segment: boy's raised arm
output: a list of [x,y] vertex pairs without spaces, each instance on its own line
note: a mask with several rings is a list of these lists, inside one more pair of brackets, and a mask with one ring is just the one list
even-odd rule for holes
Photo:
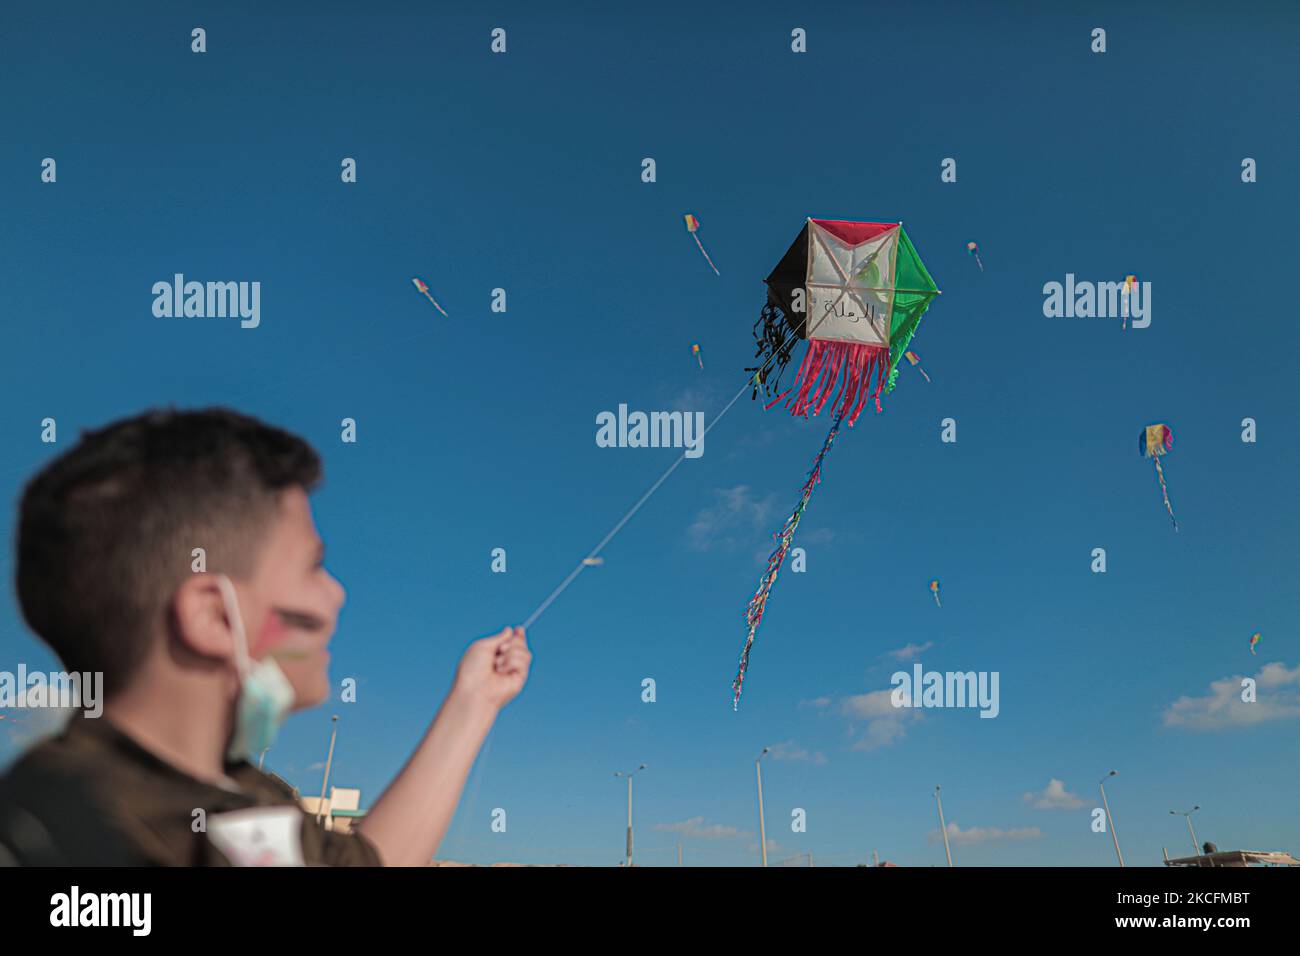
[[520,692],[527,678],[531,660],[523,629],[506,627],[501,633],[472,642],[461,661],[451,690],[413,755],[357,828],[376,846],[384,863],[390,866],[423,866],[433,858],[451,822],[472,764],[500,709]]

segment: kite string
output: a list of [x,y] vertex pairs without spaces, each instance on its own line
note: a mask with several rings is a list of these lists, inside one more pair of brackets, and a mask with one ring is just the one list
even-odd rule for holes
[[[589,564],[622,529],[686,458],[686,451],[682,452],[631,508],[627,511],[604,537],[535,610],[528,617],[520,627],[526,629],[532,625],[560,594],[564,592]],[[701,439],[723,418],[751,385],[748,380],[703,431]]]
[[[578,564],[528,617],[521,626],[526,631],[571,584],[600,552],[622,529],[685,459],[686,455],[685,450],[622,517],[597,545]],[[790,327],[774,352],[745,383],[705,428],[701,436],[701,440],[730,410],[745,392],[776,358],[776,353],[793,335],[797,335],[797,330]],[[808,337],[829,316],[824,316],[807,333]]]

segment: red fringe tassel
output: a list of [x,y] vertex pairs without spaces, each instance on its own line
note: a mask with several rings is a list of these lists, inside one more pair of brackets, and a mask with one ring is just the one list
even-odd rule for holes
[[814,340],[810,342],[792,389],[779,396],[765,407],[770,408],[794,392],[787,404],[794,416],[819,415],[829,400],[832,414],[844,416],[851,427],[855,423],[870,394],[875,402],[877,412],[882,411],[880,397],[888,378],[889,364],[889,350],[882,347],[839,341]]

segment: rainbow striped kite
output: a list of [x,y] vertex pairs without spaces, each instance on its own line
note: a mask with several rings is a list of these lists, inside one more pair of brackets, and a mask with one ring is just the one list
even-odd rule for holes
[[696,242],[699,249],[708,263],[715,273],[720,276],[720,274],[702,244],[697,234],[699,227],[699,221],[692,214],[685,214],[684,217],[686,227]]
[[1159,458],[1172,450],[1173,440],[1172,428],[1163,424],[1155,424],[1146,427],[1139,437],[1139,448],[1141,456],[1153,459],[1165,506],[1171,518],[1175,532],[1178,532],[1178,525],[1171,506],[1167,492],[1167,488]]
[[919,358],[913,351],[906,351],[904,354],[909,363],[919,371],[928,383],[932,381],[921,366]]
[[435,301],[431,295],[427,284],[417,277],[413,277],[411,281],[420,293],[425,296],[444,317],[449,317],[443,308]]

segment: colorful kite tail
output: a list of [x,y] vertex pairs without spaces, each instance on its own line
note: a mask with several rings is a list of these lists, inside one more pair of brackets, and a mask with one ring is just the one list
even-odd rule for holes
[[821,449],[815,458],[802,489],[799,501],[779,532],[773,536],[779,543],[770,555],[755,594],[749,603],[745,614],[748,627],[747,637],[740,658],[738,673],[732,684],[733,696],[733,711],[737,710],[742,691],[754,639],[763,617],[768,598],[801,519],[816,486],[820,481],[823,462],[832,446],[846,410],[842,407],[834,421]]
[[425,291],[424,295],[444,317],[449,317],[446,312],[433,298],[429,292]]
[[1153,457],[1162,493],[1165,506],[1171,518],[1175,532],[1178,532],[1178,525],[1171,506],[1167,492],[1167,487],[1160,462],[1159,457]]
[[720,276],[719,272],[696,234],[692,232],[692,236],[695,240],[701,252],[710,266],[716,274]]

